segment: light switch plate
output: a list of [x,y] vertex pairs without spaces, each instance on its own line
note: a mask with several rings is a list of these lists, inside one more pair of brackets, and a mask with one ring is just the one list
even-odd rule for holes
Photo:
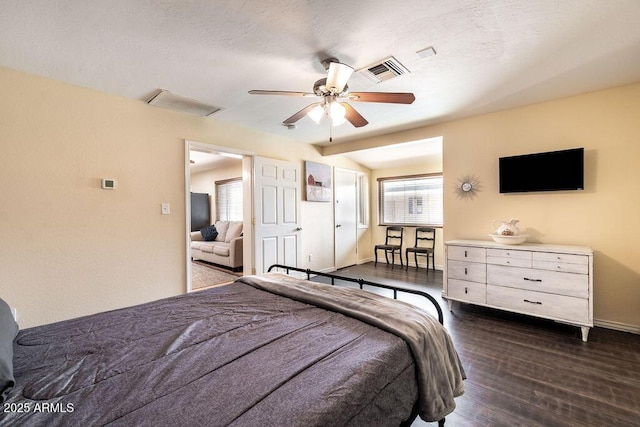
[[170,204],[168,203],[162,203],[161,211],[162,215],[169,215],[170,213]]

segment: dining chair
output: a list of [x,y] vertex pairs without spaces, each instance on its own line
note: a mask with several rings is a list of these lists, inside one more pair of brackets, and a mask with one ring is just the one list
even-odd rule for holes
[[391,261],[392,269],[395,262],[395,252],[398,252],[401,265],[403,265],[402,254],[403,232],[403,227],[399,226],[388,226],[386,229],[385,243],[381,244],[375,245],[375,262],[374,266],[377,266],[378,256],[378,250],[383,250],[384,251],[387,264],[389,264],[388,254],[391,252],[392,258],[392,263]]
[[435,228],[429,227],[417,227],[416,232],[415,243],[413,247],[409,247],[405,249],[406,267],[408,270],[409,262],[409,254],[413,252],[415,261],[416,269],[418,266],[418,256],[425,256],[427,259],[426,269],[428,274],[429,266],[429,260],[431,257],[433,270],[435,270],[435,259],[434,252],[436,235]]

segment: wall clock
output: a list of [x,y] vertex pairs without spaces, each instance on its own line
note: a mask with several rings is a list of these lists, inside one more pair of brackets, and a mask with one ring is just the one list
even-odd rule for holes
[[455,187],[455,192],[457,196],[463,199],[471,199],[477,196],[479,191],[481,190],[481,186],[478,178],[474,175],[464,175],[457,180]]

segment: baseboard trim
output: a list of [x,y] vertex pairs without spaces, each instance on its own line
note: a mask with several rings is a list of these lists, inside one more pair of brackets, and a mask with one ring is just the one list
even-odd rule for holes
[[[369,258],[362,259],[357,261],[357,265],[359,265],[375,261],[375,258],[371,257]],[[441,265],[436,265],[435,268],[437,270],[443,270],[443,266]],[[426,268],[426,264],[424,265],[420,264],[417,268]],[[396,267],[401,265],[399,261],[395,263]],[[382,261],[378,261],[386,265],[386,261],[384,259]],[[410,264],[411,267],[415,267],[415,264],[411,263],[413,264]]]
[[619,322],[610,321],[606,320],[600,320],[594,319],[594,326],[625,332],[633,333],[636,334],[640,334],[640,327],[636,325],[631,325]]

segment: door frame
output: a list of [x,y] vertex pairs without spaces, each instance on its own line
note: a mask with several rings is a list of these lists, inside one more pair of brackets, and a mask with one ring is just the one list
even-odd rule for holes
[[[243,233],[245,242],[243,244],[243,275],[251,274],[253,266],[253,256],[252,251],[244,248],[253,248],[253,226],[252,222],[253,210],[253,181],[252,177],[253,163],[253,159],[256,153],[238,149],[185,139],[184,150],[185,218],[185,255],[186,277],[186,293],[192,292],[191,284],[192,278],[190,248],[190,228],[191,206],[190,196],[191,184],[189,154],[192,149],[195,150],[218,154],[224,153],[242,156],[243,203]],[[250,242],[250,246],[246,245]]]

